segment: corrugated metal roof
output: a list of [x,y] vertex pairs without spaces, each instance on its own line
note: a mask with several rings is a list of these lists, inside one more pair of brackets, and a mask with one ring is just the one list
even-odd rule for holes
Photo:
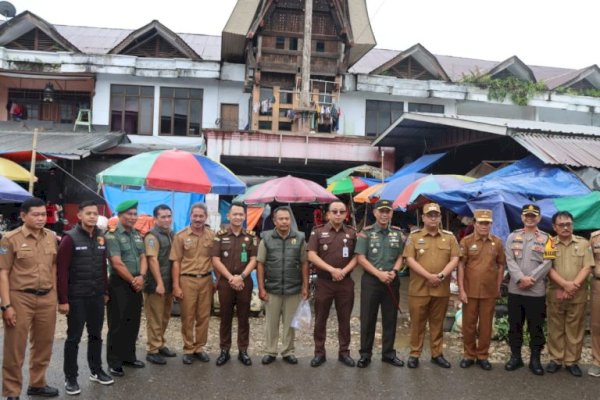
[[589,137],[566,135],[559,135],[536,133],[529,133],[520,132],[511,135],[517,142],[545,163],[548,164],[563,164],[576,167],[589,167],[600,168],[600,137]]

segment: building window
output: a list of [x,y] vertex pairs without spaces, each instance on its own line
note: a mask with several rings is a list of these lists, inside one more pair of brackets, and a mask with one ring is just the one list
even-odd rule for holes
[[285,47],[285,38],[283,37],[276,37],[276,46],[275,44],[276,49],[284,49]]
[[321,41],[317,41],[316,44],[316,52],[325,52],[325,42]]
[[198,136],[201,132],[202,112],[203,90],[199,89],[175,88],[161,87],[160,96],[160,135],[190,136]]
[[293,38],[289,38],[289,50],[293,50],[294,51],[298,50],[298,38],[292,37]]
[[386,129],[403,114],[403,102],[395,102],[372,100],[366,100],[366,125],[365,134],[368,136],[376,136],[381,133]]
[[53,95],[53,102],[49,103],[43,101],[43,90],[25,89],[8,89],[8,101],[17,104],[23,109],[22,119],[55,121],[61,123],[74,123],[77,113],[80,108],[90,108],[91,97],[90,93],[86,92],[62,91],[56,90]]
[[409,103],[408,106],[408,111],[411,112],[434,113],[438,113],[443,114],[445,110],[443,105],[439,105],[423,103]]
[[111,118],[110,125],[111,131],[120,132],[124,132],[128,134],[152,135],[153,131],[154,88],[155,87],[149,86],[111,85]]

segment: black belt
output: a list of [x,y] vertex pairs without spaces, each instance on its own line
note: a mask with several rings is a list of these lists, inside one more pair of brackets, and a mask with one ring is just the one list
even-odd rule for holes
[[23,289],[19,291],[26,293],[31,294],[38,296],[43,296],[47,294],[52,290],[50,289]]
[[597,280],[600,280],[600,277],[596,276],[593,277]]
[[182,273],[181,276],[184,276],[198,278],[202,278],[210,276],[212,273],[212,271],[209,272],[204,274],[196,274]]

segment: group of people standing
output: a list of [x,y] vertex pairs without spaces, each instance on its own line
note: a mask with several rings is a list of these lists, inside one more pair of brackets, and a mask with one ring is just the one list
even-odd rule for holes
[[[309,295],[309,262],[316,266],[314,352],[310,365],[317,368],[326,362],[326,326],[331,306],[335,305],[338,322],[338,361],[349,367],[367,368],[371,363],[378,312],[382,314],[382,362],[398,367],[405,366],[394,348],[399,303],[400,271],[406,262],[411,271],[408,291],[411,328],[408,368],[418,368],[428,324],[432,364],[445,368],[452,366],[443,353],[443,324],[450,298],[450,274],[458,267],[459,297],[463,304],[464,354],[459,366],[464,369],[476,364],[486,371],[493,367],[488,360],[494,312],[506,266],[510,275],[508,300],[511,356],[504,368],[511,371],[522,367],[523,325],[527,321],[531,354],[528,366],[534,374],[554,373],[564,366],[574,377],[583,375],[578,365],[582,348],[588,277],[592,270],[592,348],[594,363],[588,374],[600,377],[600,269],[600,231],[592,234],[591,242],[573,234],[573,216],[564,211],[553,216],[554,238],[539,230],[540,210],[534,203],[522,207],[523,228],[511,233],[504,246],[501,240],[489,232],[493,218],[491,210],[475,210],[474,232],[458,242],[451,232],[440,229],[441,208],[436,203],[425,204],[422,216],[423,228],[412,231],[407,238],[399,228],[390,225],[393,213],[391,202],[382,199],[374,205],[375,223],[359,232],[344,224],[348,211],[343,201],[329,203],[326,223],[315,228],[306,242],[304,234],[293,229],[291,208],[280,207],[273,211],[274,229],[257,236],[244,228],[245,207],[234,203],[228,213],[229,226],[216,232],[206,225],[208,211],[204,202],[191,205],[189,226],[176,233],[172,232],[172,210],[164,204],[154,208],[155,226],[143,237],[133,228],[137,219],[137,201],[131,199],[116,206],[119,223],[106,233],[97,228],[98,206],[90,201],[79,205],[78,224],[64,235],[59,245],[53,232],[44,228],[47,216],[44,201],[34,198],[24,201],[19,212],[24,225],[4,235],[0,242],[0,298],[4,324],[3,397],[19,399],[27,336],[31,339],[29,395],[58,396],[59,390],[47,384],[45,374],[51,357],[57,311],[67,316],[67,337],[64,348],[65,393],[79,394],[77,354],[84,327],[89,335],[87,355],[91,381],[108,386],[126,373],[123,367],[142,368],[146,365],[135,354],[143,304],[147,322],[146,361],[163,366],[176,352],[168,348],[165,337],[174,298],[181,303],[182,364],[211,361],[206,349],[213,290],[212,275],[216,273],[221,319],[217,367],[230,361],[234,309],[238,318],[237,358],[245,367],[253,364],[248,352],[250,303],[253,286],[251,273],[256,268],[259,297],[265,302],[265,352],[261,364],[272,364],[280,353],[284,362],[297,365],[291,320],[301,300]],[[350,353],[350,318],[354,304],[354,284],[351,274],[358,264],[363,268],[360,299],[360,358],[355,362]],[[108,373],[102,368],[102,329],[106,304],[108,327],[106,350]],[[539,357],[545,344],[543,324],[548,314],[548,348],[551,361],[543,368]]]

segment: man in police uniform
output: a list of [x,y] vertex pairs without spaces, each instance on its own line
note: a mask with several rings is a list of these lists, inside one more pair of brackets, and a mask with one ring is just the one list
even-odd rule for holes
[[128,200],[119,204],[115,209],[118,214],[118,224],[114,230],[110,231],[105,235],[107,246],[110,269],[109,288],[109,300],[107,306],[108,333],[107,338],[107,362],[109,366],[109,372],[114,376],[120,377],[124,376],[123,365],[135,368],[142,368],[146,365],[135,356],[136,342],[139,331],[143,298],[142,291],[144,280],[147,270],[147,264],[143,239],[134,226],[137,220],[137,210],[138,202],[134,200]]
[[552,265],[554,255],[553,243],[548,234],[538,229],[538,224],[541,219],[539,206],[533,204],[527,204],[522,207],[521,218],[525,227],[515,231],[507,238],[505,250],[508,270],[510,274],[508,301],[509,339],[511,350],[511,357],[505,365],[505,370],[512,371],[524,366],[521,355],[521,350],[523,342],[523,325],[526,318],[530,337],[530,344],[531,354],[529,368],[535,375],[544,375],[544,370],[539,359],[545,343],[543,328],[545,316],[545,278]]
[[166,364],[165,357],[176,357],[175,353],[166,346],[165,332],[170,318],[173,301],[172,288],[172,263],[169,259],[173,234],[171,229],[172,223],[172,209],[163,203],[154,208],[153,213],[155,225],[146,235],[144,239],[146,256],[149,270],[144,285],[144,307],[146,315],[147,337],[147,351],[146,360],[152,363],[160,365]]
[[382,361],[397,367],[402,367],[405,363],[397,357],[394,347],[399,299],[399,280],[396,273],[402,268],[402,256],[403,242],[400,228],[390,225],[393,214],[391,201],[386,200],[379,200],[375,205],[374,214],[376,223],[363,229],[358,236],[356,248],[357,260],[364,270],[361,282],[361,300],[360,319],[361,323],[360,348],[360,358],[356,367],[363,368],[368,367],[371,361],[378,312],[381,306],[382,324]]
[[183,353],[182,362],[187,365],[192,364],[195,358],[203,362],[209,362],[210,358],[203,348],[207,344],[208,328],[213,295],[211,254],[215,233],[205,224],[208,217],[207,206],[200,202],[192,204],[190,212],[190,225],[177,233],[174,238],[171,249],[170,258],[172,262],[173,295],[181,302],[181,326],[183,341]]
[[590,313],[591,317],[591,338],[592,360],[592,364],[588,371],[588,375],[596,377],[600,377],[600,230],[591,233],[590,240],[595,263],[593,267],[591,285],[591,309]]
[[460,363],[460,368],[467,368],[476,363],[484,370],[490,370],[492,366],[488,359],[489,351],[496,300],[500,295],[500,286],[504,276],[505,256],[503,244],[500,238],[490,233],[492,221],[492,211],[486,209],[474,210],[474,232],[464,237],[460,243],[460,259],[458,269],[458,282],[460,299],[463,303],[462,314],[462,329],[464,344],[464,356]]
[[573,215],[566,211],[559,211],[552,216],[553,228],[557,235],[553,240],[555,244],[555,258],[548,274],[549,282],[546,300],[548,319],[548,349],[550,360],[546,367],[546,372],[553,373],[559,370],[564,363],[566,369],[575,377],[582,377],[582,372],[577,363],[580,359],[583,343],[585,314],[588,294],[586,286],[588,276],[594,264],[593,256],[589,242],[582,237],[573,235]]
[[345,204],[340,201],[333,201],[328,208],[328,223],[313,230],[308,242],[308,259],[317,269],[317,278],[315,293],[315,324],[314,328],[315,354],[310,366],[317,367],[323,364],[326,360],[325,342],[326,338],[326,325],[332,303],[334,300],[338,321],[338,337],[339,345],[338,360],[349,367],[354,367],[355,363],[350,354],[349,349],[351,337],[350,324],[350,319],[354,301],[354,283],[350,275],[357,264],[357,258],[355,254],[356,230],[342,223],[348,214]]
[[56,267],[57,241],[54,232],[44,228],[46,221],[46,209],[43,200],[36,198],[30,198],[21,203],[20,216],[23,222],[22,226],[5,234],[0,241],[0,292],[2,316],[4,321],[3,378],[3,395],[10,399],[18,399],[21,391],[22,379],[22,370],[28,336],[31,342],[30,349],[29,379],[30,385],[26,394],[50,397],[58,396],[58,389],[47,385],[45,374],[51,357],[55,328],[57,304],[56,283]]
[[423,208],[422,220],[425,228],[414,230],[408,237],[404,251],[404,255],[411,270],[409,285],[409,309],[411,324],[410,355],[407,364],[409,368],[417,368],[423,347],[426,323],[429,324],[430,336],[431,362],[443,368],[450,368],[451,364],[443,357],[443,325],[449,301],[450,291],[450,274],[458,264],[459,254],[459,246],[453,234],[440,228],[441,209],[437,203],[428,203]]
[[212,249],[212,262],[219,277],[217,286],[220,308],[220,344],[221,352],[216,361],[216,366],[223,366],[230,358],[230,351],[232,339],[232,323],[234,308],[237,308],[238,326],[237,342],[238,346],[238,360],[248,367],[253,363],[247,352],[249,341],[249,320],[253,283],[250,275],[256,265],[257,239],[254,232],[243,229],[243,224],[245,220],[245,210],[242,204],[233,204],[227,215],[230,224],[228,228],[219,231],[215,237],[215,242]]

